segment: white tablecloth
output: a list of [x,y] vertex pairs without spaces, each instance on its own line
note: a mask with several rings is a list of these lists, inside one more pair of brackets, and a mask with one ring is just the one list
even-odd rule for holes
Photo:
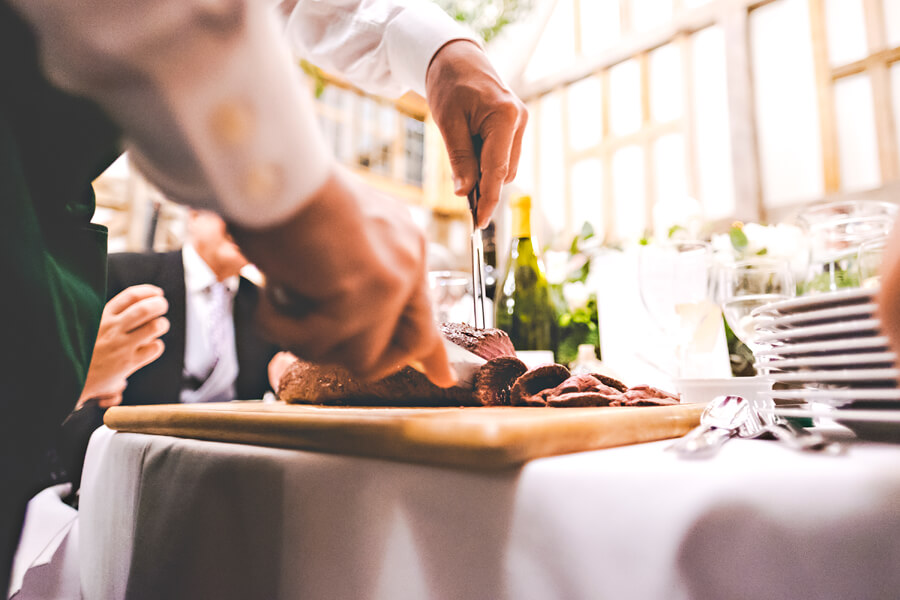
[[796,453],[769,441],[734,440],[712,460],[684,460],[664,451],[667,441],[537,460],[517,470],[482,473],[361,458],[134,434],[118,434],[104,428],[93,435],[87,457],[80,506],[82,583],[86,598],[397,599],[756,599],[900,598],[900,446],[859,442],[843,457]]

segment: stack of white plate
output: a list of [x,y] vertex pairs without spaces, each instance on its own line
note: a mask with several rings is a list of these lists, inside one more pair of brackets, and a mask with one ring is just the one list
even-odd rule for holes
[[758,371],[780,385],[768,393],[776,403],[774,413],[788,417],[826,417],[842,423],[860,434],[879,437],[900,435],[900,369],[896,368],[896,354],[889,349],[887,338],[881,334],[874,298],[877,288],[846,290],[800,297],[768,304],[753,311],[756,340],[762,347],[755,352]]

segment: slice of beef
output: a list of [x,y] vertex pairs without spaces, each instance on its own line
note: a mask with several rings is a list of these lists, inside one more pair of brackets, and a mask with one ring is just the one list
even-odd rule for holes
[[611,387],[592,374],[572,375],[554,388],[542,390],[529,399],[528,404],[535,406],[570,407],[607,406],[620,399],[622,393],[618,389]]
[[616,379],[602,374],[596,373],[590,373],[591,376],[597,379],[605,385],[615,389],[621,392],[624,392],[628,390],[628,386],[627,386],[622,382]]
[[510,389],[513,384],[527,369],[526,365],[520,360],[513,356],[501,356],[490,360],[480,368],[475,377],[474,396],[477,404],[486,406],[505,405],[510,405]]
[[457,387],[441,388],[433,384],[421,373],[409,367],[375,382],[362,381],[342,367],[330,365],[319,365],[297,360],[283,375],[278,387],[278,398],[288,403],[365,406],[477,406],[471,389]]
[[460,323],[441,323],[440,328],[443,335],[449,340],[471,352],[487,360],[503,356],[516,356],[514,347],[507,334],[503,330],[489,328],[485,329],[476,329],[466,324]]
[[583,392],[573,392],[556,395],[549,395],[546,399],[546,406],[551,407],[587,407],[610,406],[612,402],[618,399],[621,394],[615,390],[613,393],[607,393],[592,391],[587,391]]
[[621,395],[621,399],[612,405],[617,406],[666,406],[675,405],[680,403],[680,396],[645,384],[642,384],[631,387]]
[[515,381],[510,390],[510,404],[521,406],[546,406],[546,400],[538,395],[543,391],[552,389],[569,378],[571,374],[567,368],[558,364],[545,364],[530,369],[523,374]]

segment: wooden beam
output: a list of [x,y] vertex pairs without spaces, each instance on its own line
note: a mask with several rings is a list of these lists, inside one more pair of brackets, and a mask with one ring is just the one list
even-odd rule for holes
[[631,32],[632,28],[632,21],[631,8],[632,0],[613,0],[618,2],[619,8],[619,31],[624,36]]
[[[874,105],[874,116],[877,139],[881,178],[882,183],[899,179],[898,152],[894,121],[898,117],[893,116],[891,82],[887,61],[869,65],[868,71],[871,81]],[[882,0],[862,0],[866,25],[868,51],[871,57],[886,48],[886,41]]]
[[[653,139],[645,137],[640,147],[643,153],[644,163],[644,194],[645,230],[653,231],[653,208],[656,202],[655,169],[655,158],[653,150]],[[640,76],[641,126],[642,132],[647,130],[653,125],[653,118],[651,112],[649,53],[645,52],[637,57],[640,72]]]
[[[750,4],[749,0],[717,0],[688,11],[683,11],[675,15],[670,23],[646,32],[631,33],[624,29],[622,38],[614,46],[597,55],[577,57],[571,64],[562,67],[552,74],[531,82],[520,82],[513,88],[520,97],[528,100],[545,94],[562,86],[570,84],[667,43],[682,33],[692,33],[716,23],[719,13],[719,4],[723,2],[743,4]],[[620,13],[624,21],[627,17],[625,9],[630,3],[626,0],[621,0]]]
[[738,219],[765,221],[766,213],[761,184],[755,111],[755,97],[751,71],[748,32],[749,13],[745,10],[728,10],[723,16],[721,24],[725,43],[727,90],[732,167],[735,189],[735,215]]
[[883,49],[873,52],[871,55],[857,61],[836,67],[831,70],[831,79],[836,80],[845,77],[861,73],[880,64],[889,64],[900,60],[900,46],[895,48]]
[[815,77],[823,162],[824,186],[826,194],[838,192],[841,188],[840,171],[832,73],[829,65],[824,0],[808,0]]
[[573,21],[572,25],[574,38],[573,37],[574,45],[574,51],[576,56],[580,56],[583,52],[582,34],[580,25],[581,21],[581,2],[584,0],[572,0],[573,4]]
[[613,154],[618,150],[629,145],[645,145],[664,135],[681,132],[683,125],[681,119],[659,123],[652,123],[645,128],[630,134],[614,137],[604,136],[600,143],[593,147],[571,152],[570,156],[573,163],[589,158],[595,158]]
[[699,163],[696,138],[696,124],[694,116],[695,97],[694,90],[695,83],[693,75],[693,54],[690,35],[681,34],[676,38],[682,67],[682,94],[683,112],[682,116],[686,175],[686,190],[689,196],[699,199],[700,194],[699,183]]
[[[604,228],[604,241],[608,242],[613,239],[615,231],[615,204],[613,180],[612,157],[612,152],[605,152],[602,156],[602,166],[603,172],[602,193]],[[600,72],[602,98],[601,117],[602,128],[601,137],[601,148],[611,131],[610,106],[611,99],[609,69]]]
[[[570,117],[568,106],[569,89],[567,87],[559,90],[561,111],[561,135],[563,162],[563,179],[560,194],[563,201],[564,219],[564,239],[569,239],[573,234],[574,199],[572,193],[571,177],[574,164],[572,157],[570,134]],[[541,205],[546,206],[545,199],[541,198]]]

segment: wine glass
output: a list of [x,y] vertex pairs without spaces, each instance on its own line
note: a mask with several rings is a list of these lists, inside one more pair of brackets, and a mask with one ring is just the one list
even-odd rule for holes
[[857,265],[859,272],[859,281],[860,287],[877,287],[880,283],[880,270],[883,258],[887,237],[883,237],[878,239],[868,241],[861,244],[858,252]]
[[719,291],[722,310],[728,325],[740,341],[755,353],[762,347],[756,341],[755,321],[751,316],[751,312],[758,307],[794,296],[795,290],[789,262],[787,260],[759,257],[722,267],[722,274]]
[[463,303],[469,295],[470,277],[468,273],[457,271],[429,271],[428,278],[432,300],[432,304],[436,319],[439,323],[465,321]]
[[809,229],[810,251],[809,271],[802,287],[805,293],[834,291],[841,288],[856,287],[860,286],[858,262],[860,247],[865,243],[884,239],[889,233],[893,225],[893,219],[884,215],[851,217],[828,220],[813,224]]
[[700,241],[670,241],[640,247],[638,264],[638,289],[641,302],[651,319],[674,346],[676,357],[676,376],[683,377],[689,365],[689,351],[709,352],[713,349],[721,328],[721,314],[718,306],[712,301],[710,284],[711,248],[707,243]]

